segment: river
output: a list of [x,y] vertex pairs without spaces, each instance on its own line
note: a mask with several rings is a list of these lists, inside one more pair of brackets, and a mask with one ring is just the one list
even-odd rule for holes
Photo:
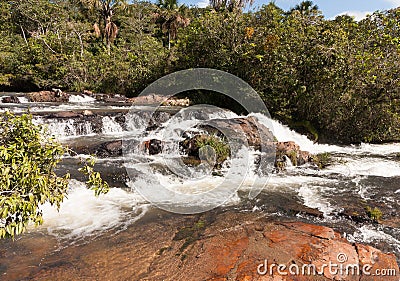
[[[400,143],[378,144],[367,144],[343,146],[323,144],[316,144],[278,122],[260,114],[254,114],[256,118],[271,129],[278,141],[295,141],[304,150],[314,153],[330,153],[337,162],[321,170],[309,165],[288,167],[286,172],[262,174],[254,169],[244,174],[238,173],[234,179],[241,183],[240,188],[224,201],[223,205],[210,213],[223,209],[229,209],[239,212],[259,212],[274,218],[291,219],[329,226],[338,231],[349,241],[366,243],[386,252],[394,252],[400,261],[400,222],[398,214],[400,210]],[[4,280],[21,280],[36,272],[43,266],[63,267],[66,262],[74,263],[74,259],[90,249],[106,249],[112,243],[118,243],[118,239],[138,230],[141,224],[155,217],[168,214],[146,200],[134,187],[140,182],[148,179],[160,181],[170,189],[185,192],[196,192],[207,189],[224,181],[225,173],[216,175],[207,170],[191,171],[195,178],[181,179],[166,164],[165,159],[175,159],[181,156],[168,151],[158,155],[150,155],[135,150],[128,155],[99,158],[96,166],[105,176],[111,187],[110,192],[97,198],[92,191],[86,189],[79,176],[72,173],[68,196],[62,204],[59,212],[49,205],[43,205],[44,225],[33,228],[14,241],[0,241],[0,273]],[[20,104],[0,104],[1,109],[22,112],[29,108],[37,123],[48,124],[48,130],[66,145],[80,146],[90,143],[127,139],[140,143],[146,140],[160,137],[160,131],[151,131],[137,139],[144,126],[140,113],[146,111],[146,107],[138,107],[128,113],[130,106],[125,104],[100,102],[88,96],[72,95],[68,103],[30,103],[22,94],[8,93],[19,96]],[[213,113],[192,114],[183,119],[184,113],[172,123],[164,117],[159,117],[160,127],[173,127],[176,132],[184,121],[188,127],[197,122],[215,118],[234,118],[238,116],[232,112],[221,110]],[[52,117],[54,113],[68,111],[82,112],[86,110],[101,115],[100,122],[87,118],[71,119]],[[365,207],[378,208],[384,213],[380,224],[367,219],[365,215]],[[84,155],[65,156],[59,172],[73,171],[78,158]],[[248,198],[249,188],[263,189],[255,199]],[[250,158],[248,163],[255,163],[258,156],[257,151],[245,151]],[[171,108],[169,114],[179,113],[180,108]],[[210,201],[195,203],[208,205]],[[264,184],[255,187],[258,181]],[[231,179],[226,185],[234,184]]]

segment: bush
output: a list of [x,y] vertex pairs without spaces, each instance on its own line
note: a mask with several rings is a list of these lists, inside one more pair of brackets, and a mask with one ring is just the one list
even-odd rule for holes
[[381,219],[383,215],[382,211],[378,208],[377,207],[373,208],[372,208],[368,206],[365,209],[369,218],[376,222],[379,222]]
[[[42,212],[39,206],[47,202],[59,208],[67,192],[70,174],[59,176],[54,172],[63,155],[68,151],[53,138],[46,136],[44,128],[40,125],[34,125],[31,114],[24,114],[17,116],[11,113],[5,112],[0,115],[0,232],[0,238],[13,237],[25,231],[29,222],[39,225],[43,223]],[[82,171],[87,177],[87,186],[95,191],[96,195],[108,192],[108,184],[102,180],[99,174],[93,170],[93,160],[83,165]]]
[[210,147],[214,150],[216,158],[216,163],[220,164],[227,160],[230,155],[230,149],[229,144],[228,144],[223,140],[216,136],[204,136],[206,137],[198,138],[195,145],[199,148],[199,152],[202,148],[204,148],[208,146]]

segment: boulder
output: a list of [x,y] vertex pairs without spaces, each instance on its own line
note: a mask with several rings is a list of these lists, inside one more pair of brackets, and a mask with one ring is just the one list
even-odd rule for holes
[[149,139],[151,140],[144,141],[141,145],[141,146],[144,150],[146,152],[150,155],[155,155],[161,153],[163,148],[163,143],[161,140],[155,139]]
[[69,100],[69,94],[63,92],[59,89],[54,89],[51,91],[46,91],[32,92],[27,94],[28,99],[32,102],[68,102]]
[[257,150],[263,149],[264,152],[272,156],[267,159],[275,158],[275,165],[280,170],[285,169],[287,159],[289,159],[294,166],[298,166],[313,162],[312,154],[306,151],[302,151],[299,145],[292,141],[286,142],[276,142],[274,137],[271,131],[254,117],[241,117],[243,118],[225,119],[215,119],[206,122],[208,123],[197,127],[205,133],[200,133],[188,134],[188,137],[183,141],[180,144],[182,151],[189,156],[199,157],[198,156],[199,147],[196,146],[201,140],[213,135],[221,136],[234,141],[239,146],[245,144]]
[[[399,270],[394,254],[385,254],[373,247],[359,244],[351,244],[338,233],[328,227],[299,222],[277,222],[251,219],[251,218],[235,214],[228,214],[222,222],[218,220],[203,232],[201,238],[194,243],[193,249],[186,251],[187,259],[180,270],[187,276],[196,276],[197,280],[301,280],[305,281],[314,280],[397,280],[395,276],[378,277],[373,275],[377,270],[392,269],[398,274]],[[201,273],[195,273],[194,268],[201,268]],[[238,225],[234,222],[243,222]],[[217,231],[221,228],[225,231]]]
[[227,138],[235,139],[241,142],[247,142],[249,146],[253,147],[259,150],[263,146],[264,148],[273,146],[274,137],[271,131],[267,127],[262,124],[254,117],[240,117],[242,118],[224,119],[215,119],[208,121],[206,125],[200,125],[199,128],[204,130],[210,134],[222,134],[227,135]]
[[[289,142],[276,142],[276,163],[282,163],[286,161],[286,157],[289,159],[294,166],[298,166],[303,165],[307,163],[311,163],[313,161],[312,156],[312,154],[306,151],[301,151],[299,145],[292,141],[287,141]],[[279,168],[279,165],[275,165],[278,166]]]
[[1,103],[20,103],[20,102],[17,96],[5,96],[7,97],[3,97],[1,101],[3,102]]

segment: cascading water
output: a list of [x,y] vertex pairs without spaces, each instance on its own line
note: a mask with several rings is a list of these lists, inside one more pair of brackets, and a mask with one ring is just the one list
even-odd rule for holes
[[[232,112],[221,110],[214,110],[198,112],[188,110],[173,114],[160,115],[152,124],[147,123],[143,117],[147,109],[140,107],[123,114],[124,120],[115,117],[115,110],[125,109],[122,105],[117,109],[95,103],[91,105],[79,104],[83,100],[73,98],[76,105],[51,108],[51,112],[70,110],[101,110],[101,117],[53,118],[49,114],[36,118],[38,123],[47,124],[50,133],[64,140],[67,144],[75,138],[88,137],[82,141],[89,143],[106,136],[109,141],[123,138],[134,140],[132,153],[119,157],[99,161],[99,165],[113,165],[124,161],[127,169],[131,171],[131,178],[126,181],[127,189],[113,188],[109,194],[97,198],[83,187],[83,183],[77,180],[71,181],[69,195],[62,205],[59,213],[52,207],[48,205],[43,206],[45,224],[36,231],[44,231],[58,237],[74,240],[78,237],[87,237],[106,231],[118,230],[128,225],[151,209],[148,202],[135,189],[138,184],[152,186],[157,182],[175,191],[183,194],[203,192],[221,184],[220,194],[224,194],[224,189],[240,184],[240,188],[228,196],[223,204],[249,211],[247,205],[249,190],[253,188],[262,188],[261,196],[251,203],[250,211],[254,209],[264,210],[266,215],[288,217],[292,216],[292,211],[286,209],[287,205],[294,204],[318,210],[323,215],[319,219],[300,212],[296,218],[313,222],[322,222],[339,230],[351,241],[367,242],[376,245],[384,245],[385,250],[400,253],[400,233],[394,226],[380,226],[370,222],[360,224],[340,215],[354,205],[375,203],[379,205],[387,218],[393,219],[400,210],[400,190],[398,186],[400,175],[400,165],[398,159],[400,144],[392,144],[348,146],[324,145],[314,143],[306,137],[291,130],[280,123],[261,114],[250,114],[272,130],[278,141],[295,141],[304,150],[314,153],[330,152],[337,162],[321,170],[309,166],[299,167],[290,167],[286,173],[259,173],[256,163],[259,152],[249,149],[240,150],[234,159],[230,159],[220,173],[216,174],[206,165],[196,167],[187,167],[185,171],[177,170],[182,164],[180,159],[179,146],[183,133],[194,133],[199,128],[192,128],[195,124],[212,119],[231,119],[239,117]],[[148,155],[141,144],[152,139],[164,140],[164,145],[161,155]],[[211,203],[199,201],[195,202],[186,202],[206,205]],[[176,173],[185,173],[186,178],[178,177]],[[39,108],[38,104],[32,104],[32,108]],[[235,159],[235,169],[230,169]],[[357,210],[363,210],[363,205]]]

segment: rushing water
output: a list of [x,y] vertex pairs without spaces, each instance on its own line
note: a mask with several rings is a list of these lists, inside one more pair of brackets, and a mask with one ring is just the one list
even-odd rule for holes
[[[304,150],[314,153],[330,152],[338,162],[320,171],[313,166],[289,167],[286,173],[261,174],[251,169],[246,175],[239,173],[233,175],[226,185],[232,185],[236,179],[242,183],[240,188],[223,204],[247,211],[260,210],[271,216],[280,217],[294,217],[298,219],[331,226],[342,233],[348,240],[368,243],[386,251],[394,252],[400,259],[400,222],[397,215],[400,211],[400,162],[399,158],[400,144],[364,144],[357,146],[343,146],[316,144],[278,122],[260,114],[254,114],[256,118],[271,129],[278,141],[295,141]],[[152,207],[135,189],[136,182],[149,178],[154,178],[171,189],[181,192],[198,192],[207,190],[223,182],[225,177],[211,174],[209,169],[199,170],[190,170],[193,179],[181,180],[166,165],[165,159],[175,159],[180,157],[176,153],[176,139],[171,138],[166,144],[165,153],[150,156],[137,149],[134,154],[99,160],[99,165],[106,171],[111,171],[110,167],[124,164],[125,168],[135,170],[138,178],[126,179],[124,188],[110,181],[112,188],[109,193],[96,198],[92,192],[87,190],[79,179],[73,179],[70,183],[68,198],[64,201],[59,212],[49,205],[43,205],[44,225],[36,229],[32,228],[29,235],[50,235],[68,244],[85,240],[85,237],[95,237],[106,231],[116,232],[127,227],[144,216]],[[89,97],[73,96],[68,104],[32,104],[20,95],[21,104],[4,104],[2,110],[8,109],[20,112],[29,107],[36,116],[36,122],[47,124],[49,132],[67,144],[75,141],[92,142],[101,139],[142,138],[136,143],[153,138],[161,138],[166,135],[162,128],[167,128],[179,135],[184,127],[190,127],[199,121],[217,118],[236,118],[236,114],[222,110],[186,116],[184,111],[169,120],[162,120],[160,129],[142,134],[145,125],[139,113],[127,113],[127,105],[112,105],[100,103]],[[361,211],[366,206],[377,206],[384,212],[384,224],[377,224],[370,221],[357,222],[349,218],[347,210]],[[66,110],[89,110],[102,113],[101,121],[94,125],[90,119],[62,119],[49,117],[51,113]],[[291,204],[319,210],[322,216],[311,215],[307,212],[293,212],[286,207]],[[262,188],[261,194],[254,200],[248,199],[248,189],[253,188],[256,182],[263,183],[258,188]],[[244,164],[252,167],[259,154],[254,151],[244,151],[248,158]],[[124,119],[123,123],[114,115],[106,112],[123,111]],[[67,157],[63,169],[68,170],[72,167]],[[135,112],[141,112],[141,107]]]

